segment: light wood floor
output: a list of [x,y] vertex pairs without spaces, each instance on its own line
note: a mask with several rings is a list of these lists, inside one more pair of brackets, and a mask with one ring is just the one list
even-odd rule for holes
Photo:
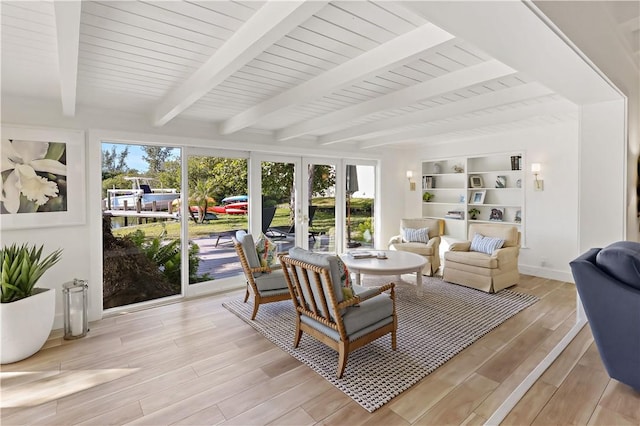
[[[516,290],[537,295],[542,299],[482,338],[439,369],[374,413],[369,413],[318,375],[265,339],[220,305],[227,297],[240,298],[243,292],[201,298],[109,318],[92,324],[88,337],[74,341],[63,341],[55,331],[42,351],[27,360],[2,367],[1,397],[3,406],[1,415],[2,425],[27,424],[150,424],[191,424],[358,425],[362,424],[407,425],[482,424],[515,387],[575,323],[575,288],[572,284],[523,275]],[[640,395],[624,385],[608,379],[587,326],[509,415],[503,424],[516,425],[539,424],[543,425],[592,424],[609,425],[640,424]]]

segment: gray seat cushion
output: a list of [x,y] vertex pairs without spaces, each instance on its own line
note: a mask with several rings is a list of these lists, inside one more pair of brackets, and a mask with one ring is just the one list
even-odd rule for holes
[[[345,328],[349,341],[353,341],[377,329],[387,325],[393,322],[393,303],[388,295],[382,294],[366,301],[361,302],[359,306],[347,308],[347,313],[343,316]],[[302,314],[300,321],[310,326],[336,341],[340,341],[340,336],[338,332],[327,326]]]
[[343,316],[343,321],[347,335],[351,336],[361,330],[388,318],[393,315],[393,303],[389,296],[385,294],[380,295],[364,301],[357,306],[349,307]]
[[284,275],[282,268],[277,270],[274,270],[270,273],[265,273],[258,276],[254,278],[257,287],[261,294],[264,291],[284,289],[288,291],[288,287]]

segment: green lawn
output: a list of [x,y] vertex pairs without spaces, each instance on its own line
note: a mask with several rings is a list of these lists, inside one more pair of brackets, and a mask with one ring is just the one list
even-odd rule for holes
[[[231,215],[219,214],[217,219],[200,224],[193,222],[190,218],[188,229],[190,239],[209,237],[211,233],[231,230],[248,228],[248,216],[240,215]],[[153,222],[112,229],[115,236],[123,236],[138,229],[142,230],[149,237],[158,236],[166,231],[166,238],[177,239],[180,235],[180,221],[167,221],[163,222]],[[335,207],[334,198],[313,198],[313,204],[319,207],[314,216],[312,230],[328,232],[334,225],[334,210],[329,208]],[[366,211],[370,210],[372,199],[353,199],[351,204],[352,208],[351,222],[352,226],[352,235],[353,239],[359,239],[363,233],[358,230],[358,224],[363,223],[369,216]],[[277,209],[271,227],[290,226],[289,208],[288,204],[280,204]]]

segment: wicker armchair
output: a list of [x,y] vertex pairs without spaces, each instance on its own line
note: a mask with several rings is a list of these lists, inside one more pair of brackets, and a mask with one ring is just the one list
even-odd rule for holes
[[237,231],[235,238],[233,238],[234,247],[239,258],[247,281],[247,286],[244,301],[246,303],[249,297],[250,289],[254,296],[254,306],[251,318],[253,321],[257,314],[260,304],[286,300],[291,298],[287,284],[284,277],[282,269],[273,269],[267,266],[261,266],[252,235],[242,231]]
[[[337,351],[339,355],[336,376],[342,378],[350,352],[367,344],[391,332],[391,349],[396,350],[397,315],[396,317],[394,284],[390,283],[373,289],[353,285],[355,296],[346,300],[343,295],[340,270],[337,256],[310,252],[295,246],[287,255],[279,257],[297,314],[294,347],[297,348],[304,332]],[[390,290],[389,295],[383,292]]]

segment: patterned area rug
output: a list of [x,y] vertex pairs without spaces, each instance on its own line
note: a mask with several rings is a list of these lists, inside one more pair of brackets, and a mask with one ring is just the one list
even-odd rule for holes
[[[335,377],[338,359],[337,353],[304,333],[297,350],[292,347],[295,324],[295,313],[291,300],[261,305],[256,320],[251,322],[252,302],[243,303],[241,299],[225,303],[225,307],[249,324],[268,339],[300,361],[307,365],[371,413],[433,371],[468,346],[506,320],[537,301],[537,297],[506,290],[491,294],[445,282],[437,278],[423,277],[423,296],[417,297],[415,286],[402,282],[396,284],[396,309],[398,317],[397,351],[391,350],[391,337],[387,335],[351,353],[342,379]],[[365,285],[384,284],[380,277],[364,281]]]

